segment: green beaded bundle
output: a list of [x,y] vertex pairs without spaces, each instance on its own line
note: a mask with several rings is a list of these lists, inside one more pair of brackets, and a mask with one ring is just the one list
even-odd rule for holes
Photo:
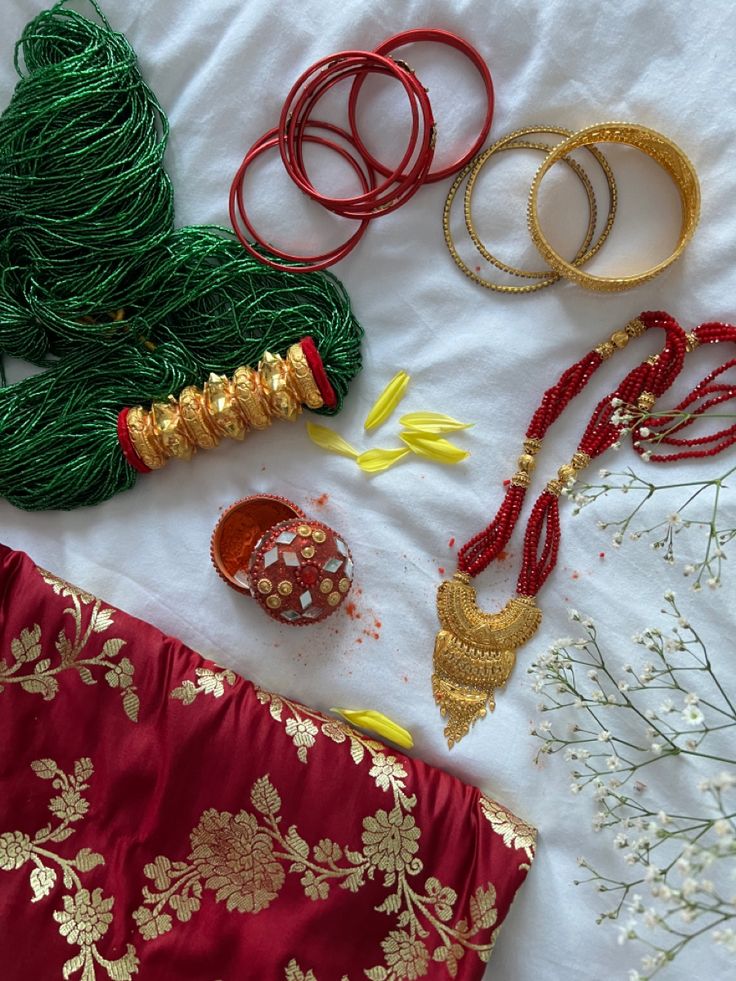
[[[230,233],[215,226],[174,228],[173,189],[162,164],[169,129],[166,116],[138,69],[135,54],[125,37],[113,30],[93,0],[98,20],[92,20],[60,3],[28,23],[16,48],[16,66],[20,79],[0,123],[0,495],[23,509],[68,509],[98,503],[134,484],[137,474],[122,454],[115,429],[122,408],[163,399],[190,384],[201,385],[210,372],[229,374],[242,364],[256,364],[265,350],[281,354],[305,335],[312,335],[337,398],[336,413],[359,366],[361,331],[341,283],[329,273],[296,274],[271,268],[250,257]],[[1,355],[24,359],[44,370],[29,378],[7,386]]]

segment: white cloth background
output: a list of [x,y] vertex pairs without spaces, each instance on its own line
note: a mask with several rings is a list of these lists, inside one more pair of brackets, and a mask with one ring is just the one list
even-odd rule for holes
[[[413,460],[370,480],[346,459],[322,453],[308,441],[301,421],[171,466],[97,508],[69,513],[25,514],[0,501],[0,538],[45,566],[149,621],[260,684],[325,709],[333,705],[377,707],[413,730],[417,755],[483,788],[541,828],[538,858],[491,959],[487,976],[508,981],[622,979],[639,958],[616,942],[616,928],[594,925],[597,896],[573,885],[577,854],[608,854],[591,830],[590,799],[573,799],[563,764],[537,769],[532,761],[539,742],[527,733],[538,702],[524,673],[535,653],[569,630],[565,609],[573,605],[597,620],[609,655],[620,662],[631,656],[630,634],[655,621],[666,587],[680,589],[687,613],[701,626],[724,673],[733,644],[717,641],[734,628],[732,580],[719,592],[688,595],[679,564],[670,568],[641,541],[615,551],[595,521],[622,509],[620,497],[573,518],[564,506],[561,561],[540,598],[545,617],[539,635],[527,646],[495,713],[448,755],[429,684],[439,567],[454,568],[450,537],[461,543],[483,526],[498,506],[533,406],[561,370],[642,310],[666,308],[685,325],[735,317],[736,134],[733,12],[728,0],[625,0],[617,4],[563,0],[412,0],[396,5],[373,0],[250,1],[106,0],[103,10],[135,47],[144,73],[168,113],[173,130],[166,161],[176,189],[177,223],[227,223],[227,190],[246,146],[275,122],[284,95],[300,70],[336,49],[373,47],[389,35],[410,27],[435,26],[458,32],[477,46],[491,67],[498,99],[491,137],[541,121],[576,129],[604,119],[632,120],[663,131],[689,152],[702,180],[702,222],[683,260],[649,285],[627,294],[594,295],[568,283],[524,298],[493,295],[463,278],[446,253],[439,220],[449,181],[423,189],[404,209],[375,222],[356,251],[334,270],[347,287],[365,331],[365,367],[334,426],[357,445],[395,445],[396,420],[366,439],[361,422],[378,391],[399,367],[411,371],[413,381],[402,410],[438,409],[478,424],[459,440],[473,452],[468,462],[454,469]],[[247,493],[285,494],[344,534],[354,551],[359,621],[343,613],[305,630],[279,626],[220,581],[209,563],[209,538],[220,509]],[[666,254],[678,230],[677,198],[665,179],[635,153],[611,149],[621,196],[620,218],[596,271],[636,270]],[[518,152],[500,158],[477,187],[480,230],[505,259],[534,262],[525,234],[525,193],[540,155]],[[480,105],[476,82],[458,55],[422,47],[410,57],[430,92],[439,122],[439,152],[472,131]],[[251,200],[260,227],[287,244],[318,244],[327,220],[287,185],[275,157],[254,170]],[[592,388],[549,438],[540,465],[540,481],[570,456],[592,406],[656,342],[644,339],[601,371]],[[4,104],[13,88],[12,50],[23,26],[41,7],[40,0],[4,0],[0,17],[0,96]],[[549,181],[559,189],[547,209],[572,244],[585,222],[579,188],[556,173]],[[503,604],[514,587],[520,543],[517,534],[507,560],[480,577],[480,601],[488,608]],[[707,941],[677,962],[667,978],[727,977],[726,957]],[[384,140],[393,132],[395,92],[386,90],[364,101],[366,133],[379,119]],[[718,472],[719,461],[656,472],[656,479]],[[626,447],[612,465],[635,462]],[[688,374],[700,378],[705,357]]]

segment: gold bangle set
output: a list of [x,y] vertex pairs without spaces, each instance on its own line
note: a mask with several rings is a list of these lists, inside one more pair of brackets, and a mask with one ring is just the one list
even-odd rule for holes
[[[700,213],[700,191],[697,175],[689,159],[677,145],[656,131],[636,124],[615,122],[594,125],[576,133],[557,127],[528,127],[514,131],[480,153],[458,174],[449,191],[443,211],[443,233],[451,256],[463,273],[475,282],[491,290],[504,293],[531,293],[557,282],[564,277],[590,290],[612,292],[628,289],[652,279],[679,258],[694,232]],[[627,276],[599,276],[585,272],[582,268],[600,249],[608,237],[616,215],[618,192],[612,169],[596,145],[601,143],[615,143],[637,148],[657,162],[672,179],[678,190],[681,204],[682,220],[677,244],[670,256],[640,273]],[[524,270],[501,261],[488,250],[476,231],[472,210],[472,193],[481,170],[495,154],[511,149],[533,149],[545,153],[545,158],[535,174],[528,199],[527,221],[531,238],[549,268],[543,271]],[[589,219],[587,231],[575,256],[568,261],[555,251],[542,230],[538,212],[539,189],[545,176],[557,162],[562,162],[571,168],[583,185],[588,199]],[[503,284],[482,277],[460,256],[451,231],[452,204],[465,181],[464,214],[467,232],[478,253],[491,265],[510,275],[536,281],[521,285]],[[599,211],[587,172],[569,154],[583,147],[591,154],[603,171],[608,187],[608,212],[603,228],[594,240]],[[561,135],[563,140],[554,146],[527,138],[539,134]]]

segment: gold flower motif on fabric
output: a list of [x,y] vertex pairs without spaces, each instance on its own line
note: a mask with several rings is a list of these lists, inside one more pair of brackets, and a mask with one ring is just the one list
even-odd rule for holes
[[74,857],[58,854],[53,846],[67,840],[77,830],[73,825],[84,818],[89,809],[89,804],[84,795],[94,771],[90,758],[77,759],[71,773],[64,772],[52,758],[32,761],[31,766],[38,778],[49,781],[58,794],[50,799],[48,807],[57,824],[48,823],[33,835],[20,831],[0,833],[0,871],[16,872],[28,863],[32,865],[29,877],[33,903],[42,902],[61,884],[68,892],[60,896],[62,906],[53,911],[52,916],[59,925],[59,932],[71,946],[79,948],[78,953],[61,965],[61,976],[66,980],[81,970],[82,981],[96,981],[99,966],[110,981],[128,981],[138,972],[139,962],[133,944],[126,944],[126,954],[113,960],[104,957],[96,945],[106,934],[113,920],[114,898],[105,896],[100,887],[91,891],[83,885],[82,875],[105,863],[104,857],[87,847],[80,848]]
[[199,695],[205,694],[211,695],[215,698],[221,698],[225,692],[225,686],[233,687],[238,679],[235,673],[227,669],[197,668],[195,672],[196,682],[188,679],[184,680],[181,685],[172,690],[169,697],[180,700],[185,705],[191,705]]
[[[175,918],[186,923],[200,907],[208,892],[229,911],[254,915],[276,902],[289,874],[297,874],[306,898],[315,902],[326,900],[335,885],[358,893],[368,881],[380,878],[387,893],[376,909],[395,919],[380,946],[383,962],[362,970],[365,977],[406,981],[423,976],[431,961],[444,964],[450,977],[456,976],[460,959],[471,951],[484,963],[489,958],[493,943],[478,942],[477,934],[492,927],[497,918],[495,889],[491,883],[481,886],[469,897],[466,910],[457,910],[458,893],[430,874],[421,887],[417,879],[424,871],[421,850],[422,832],[412,813],[417,799],[406,791],[406,766],[382,745],[330,717],[256,687],[257,698],[293,742],[300,762],[308,763],[308,751],[321,737],[346,746],[356,767],[367,761],[375,786],[392,797],[392,805],[363,816],[358,849],[323,837],[310,844],[295,825],[283,828],[281,793],[265,773],[251,787],[250,808],[234,813],[211,808],[204,812],[190,835],[190,851],[185,862],[158,855],[143,871],[152,884],[143,888],[142,903],[132,914],[145,941],[172,931]],[[316,981],[315,975],[292,959],[284,970],[288,981]]]
[[76,670],[83,683],[90,686],[99,683],[93,672],[97,667],[104,670],[102,678],[109,687],[120,692],[123,709],[130,720],[137,723],[140,701],[134,681],[134,666],[127,657],[118,657],[126,642],[119,638],[108,638],[95,655],[90,651],[95,635],[106,632],[112,626],[114,611],[89,594],[39,568],[38,572],[56,595],[70,598],[71,604],[62,611],[71,618],[73,632],[69,635],[63,626],[54,643],[55,651],[53,655],[43,649],[41,626],[36,624],[24,629],[11,642],[12,662],[0,658],[0,694],[6,687],[17,684],[24,691],[41,695],[44,701],[52,701],[59,691],[58,676],[65,671]]
[[507,847],[524,851],[530,863],[534,859],[536,844],[537,832],[535,828],[521,820],[501,805],[481,794],[480,799],[481,811],[496,832],[503,840]]

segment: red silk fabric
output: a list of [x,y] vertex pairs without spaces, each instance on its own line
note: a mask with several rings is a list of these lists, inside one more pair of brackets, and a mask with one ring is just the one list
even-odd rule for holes
[[28,556],[0,546],[0,944],[3,981],[38,979],[149,979],[318,981],[481,978],[500,926],[533,858],[534,831],[476,789],[299,704],[261,690],[144,623],[37,568]]

